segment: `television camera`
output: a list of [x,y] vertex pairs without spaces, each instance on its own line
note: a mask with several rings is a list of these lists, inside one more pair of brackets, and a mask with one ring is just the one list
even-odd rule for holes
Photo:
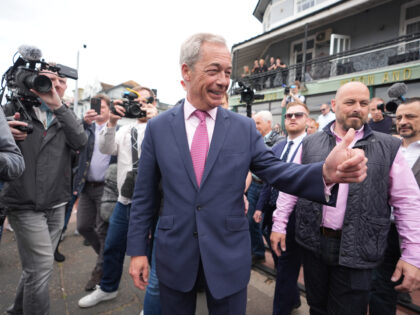
[[252,116],[251,111],[251,105],[254,101],[255,100],[260,99],[264,99],[265,96],[261,94],[255,94],[254,90],[243,82],[242,81],[238,81],[239,88],[235,89],[234,93],[242,95],[241,96],[240,102],[245,103],[246,103],[247,107],[247,116],[250,117]]
[[[41,73],[44,71],[54,72],[59,76],[77,80],[78,79],[77,70],[60,64],[50,64],[41,59],[42,55],[41,50],[33,46],[21,45],[16,54],[20,55],[11,67],[3,74],[1,83],[0,104],[7,86],[8,92],[6,99],[8,104],[6,106],[12,105],[15,109],[15,111],[20,113],[20,120],[26,122],[29,126],[24,126],[14,127],[24,132],[31,133],[33,130],[32,119],[26,110],[33,106],[40,106],[41,102],[37,96],[29,90],[32,89],[41,93],[46,93],[50,91],[52,87],[52,83],[50,79]],[[14,118],[7,117],[10,120]]]

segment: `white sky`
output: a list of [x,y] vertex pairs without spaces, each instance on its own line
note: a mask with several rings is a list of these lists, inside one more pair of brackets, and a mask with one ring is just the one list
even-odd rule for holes
[[[173,104],[185,95],[180,83],[179,50],[183,41],[192,34],[199,32],[209,32],[219,34],[225,37],[229,47],[262,33],[262,25],[252,14],[259,0],[147,0],[119,0],[115,1],[97,0],[0,0],[0,72],[1,76],[12,64],[12,58],[18,47],[23,44],[37,46],[43,52],[43,58],[76,68],[77,53],[80,49],[79,88],[92,83],[96,80],[115,85],[132,79],[142,85],[157,89],[160,101]],[[67,94],[71,94],[75,86],[74,80],[69,80]],[[83,50],[83,44],[88,46]]]

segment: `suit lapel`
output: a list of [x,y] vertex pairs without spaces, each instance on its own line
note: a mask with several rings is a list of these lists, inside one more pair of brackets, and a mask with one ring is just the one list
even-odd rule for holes
[[198,190],[198,186],[196,182],[195,172],[194,171],[187,138],[184,116],[184,101],[182,100],[177,106],[176,110],[174,110],[172,114],[173,116],[171,122],[172,131],[180,154],[188,175],[195,188]]
[[203,186],[208,175],[213,167],[222,147],[227,133],[230,122],[228,118],[228,114],[224,108],[220,107],[217,110],[217,114],[212,139],[209,150],[206,162],[203,176],[201,186]]
[[278,148],[276,148],[277,152],[276,156],[280,159],[282,153],[285,146],[286,146],[287,140],[283,140],[278,144]]
[[420,158],[419,156],[417,160],[414,164],[412,168],[412,170],[416,179],[417,182],[420,188]]

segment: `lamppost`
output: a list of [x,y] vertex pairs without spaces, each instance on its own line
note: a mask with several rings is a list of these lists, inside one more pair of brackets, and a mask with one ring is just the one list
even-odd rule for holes
[[[76,79],[75,84],[74,102],[74,107],[76,110],[78,103],[78,79]],[[78,74],[79,72],[79,59],[80,51],[78,48],[77,55],[77,63],[76,68]],[[83,44],[83,48],[87,48],[87,45],[85,44]]]

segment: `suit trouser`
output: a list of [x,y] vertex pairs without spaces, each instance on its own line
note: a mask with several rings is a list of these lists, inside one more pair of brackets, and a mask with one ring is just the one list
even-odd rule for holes
[[22,266],[22,275],[18,285],[14,304],[6,311],[10,314],[49,314],[49,292],[48,283],[53,270],[54,252],[60,237],[64,221],[64,217],[65,205],[54,209],[42,211],[15,210],[8,213],[8,217],[15,234]]
[[262,223],[256,223],[253,218],[255,211],[256,206],[260,193],[263,184],[252,181],[247,193],[247,196],[249,204],[247,215],[249,223],[249,227],[251,239],[252,254],[258,256],[265,257],[265,248],[262,233]]
[[100,185],[96,184],[94,185],[86,182],[79,199],[77,215],[77,229],[82,236],[89,242],[98,256],[97,258],[95,270],[98,271],[102,271],[103,259],[103,252],[105,240],[108,228],[108,223],[103,220],[100,215],[101,200],[102,198],[104,188],[104,184]]
[[148,282],[144,299],[144,306],[143,310],[145,315],[161,315],[162,311],[161,310],[161,305],[159,285],[159,281],[156,272],[156,259],[155,254],[156,240],[158,236],[158,229],[156,225],[154,236],[154,241],[153,243],[151,263]]
[[273,305],[273,315],[289,315],[295,306],[300,304],[300,292],[297,284],[301,263],[301,252],[300,247],[295,240],[295,212],[293,211],[289,218],[286,231],[286,251],[282,252],[277,261],[277,270],[276,281]]
[[326,314],[331,315],[366,315],[369,297],[372,273],[372,269],[358,269],[350,268],[338,265],[338,260],[341,240],[329,237],[321,236],[321,249],[320,253],[316,253],[301,247],[304,267],[304,277],[307,301],[310,308],[310,315]]
[[183,292],[172,289],[168,287],[159,281],[162,310],[162,315],[194,315],[196,307],[197,289],[199,283],[204,281],[206,292],[207,304],[209,315],[245,315],[246,311],[247,293],[247,286],[238,292],[221,299],[215,299],[211,294],[207,285],[204,274],[201,259],[198,273],[196,283],[193,289],[187,292]]
[[394,288],[397,284],[401,283],[401,280],[396,282],[391,281],[392,274],[393,274],[397,263],[400,258],[401,254],[399,242],[399,236],[394,222],[391,226],[388,236],[387,243],[387,247],[384,254],[384,261],[373,271],[372,284],[372,289],[370,294],[369,309],[369,314],[374,315],[387,315],[396,314],[396,308],[398,296],[398,292]]

